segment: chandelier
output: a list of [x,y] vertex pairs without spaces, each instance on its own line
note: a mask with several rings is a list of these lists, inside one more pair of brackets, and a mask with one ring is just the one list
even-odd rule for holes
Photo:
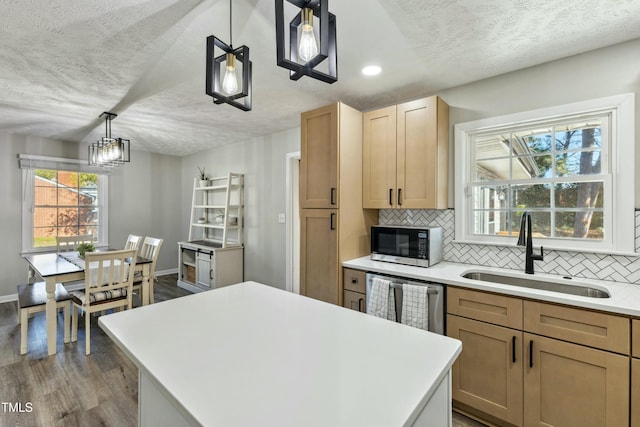
[[118,115],[110,112],[103,112],[99,117],[105,119],[105,136],[88,147],[88,162],[90,166],[112,167],[121,165],[130,162],[130,140],[121,138],[112,138],[111,133],[111,121]]

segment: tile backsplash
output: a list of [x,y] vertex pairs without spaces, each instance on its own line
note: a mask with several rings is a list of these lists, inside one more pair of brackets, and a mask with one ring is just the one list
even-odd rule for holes
[[[443,227],[443,260],[453,262],[518,270],[524,270],[524,254],[525,248],[459,243],[454,242],[454,210],[401,210],[381,209],[379,213],[379,224],[425,225],[435,225]],[[613,255],[594,253],[554,250],[545,250],[544,261],[535,262],[536,271],[552,274],[629,283],[640,284],[640,257]],[[640,254],[640,211],[635,211],[635,244],[636,252]]]

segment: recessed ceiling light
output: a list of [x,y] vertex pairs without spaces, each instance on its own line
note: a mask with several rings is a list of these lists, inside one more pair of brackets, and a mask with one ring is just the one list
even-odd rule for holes
[[376,65],[368,65],[370,66],[365,66],[362,70],[362,74],[366,75],[367,76],[373,76],[378,75],[381,71],[381,67]]

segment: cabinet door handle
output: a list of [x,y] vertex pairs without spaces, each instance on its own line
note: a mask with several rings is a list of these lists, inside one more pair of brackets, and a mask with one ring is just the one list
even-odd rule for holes
[[336,190],[337,189],[332,187],[330,191],[330,203],[331,205],[335,205],[336,203],[335,198]]
[[529,367],[532,368],[533,366],[533,342],[534,341],[530,340],[529,347]]
[[513,336],[512,339],[512,363],[516,363],[516,336]]
[[335,213],[331,213],[330,216],[330,230],[335,230]]
[[393,204],[393,189],[390,188],[389,191],[389,205],[392,206]]
[[363,298],[359,298],[358,303],[358,311],[362,312],[362,306]]
[[398,205],[400,206],[402,205],[402,201],[401,196],[402,189],[399,188],[398,191]]
[[358,283],[357,277],[356,279],[355,277],[351,279],[351,283],[354,284]]
[[213,275],[213,271],[214,270],[210,269],[209,279],[212,280],[213,280],[213,278],[212,273]]

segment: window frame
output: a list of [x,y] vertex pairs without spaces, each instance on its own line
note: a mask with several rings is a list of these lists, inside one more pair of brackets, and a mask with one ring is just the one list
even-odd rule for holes
[[635,213],[635,94],[625,94],[484,119],[456,124],[454,128],[455,142],[455,242],[476,244],[506,246],[514,246],[518,237],[474,234],[471,185],[475,163],[474,149],[471,145],[473,135],[501,129],[515,129],[528,125],[549,124],[565,118],[569,119],[576,116],[610,115],[608,143],[608,151],[602,150],[603,162],[607,161],[607,169],[598,176],[609,181],[610,190],[603,201],[605,233],[605,240],[590,241],[586,239],[554,238],[539,239],[536,243],[552,249],[609,253],[628,255],[635,255]]
[[34,203],[35,169],[45,169],[62,171],[96,173],[98,178],[98,235],[99,239],[94,246],[103,247],[108,247],[108,189],[109,175],[108,171],[98,168],[83,167],[87,163],[73,159],[64,159],[35,156],[20,155],[20,162],[22,171],[22,254],[29,253],[49,252],[56,251],[55,247],[33,247],[34,217],[33,211]]

